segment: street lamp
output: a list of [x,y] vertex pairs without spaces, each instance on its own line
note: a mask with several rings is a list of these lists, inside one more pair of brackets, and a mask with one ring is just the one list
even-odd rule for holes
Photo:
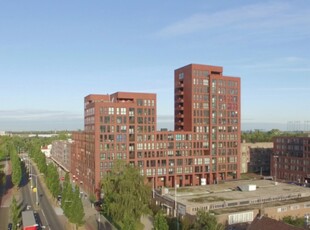
[[177,196],[177,190],[176,177],[174,178],[175,184],[174,182],[175,190],[175,201],[174,199],[175,205],[174,204],[175,208],[175,211],[176,221],[177,219],[176,223],[177,227],[176,225],[177,230],[179,230],[178,215],[178,211]]
[[102,229],[101,228],[101,216],[100,218],[101,215],[99,210],[98,212],[98,230]]
[[[33,176],[35,176],[36,180],[36,205],[39,205],[38,190],[38,175],[32,174],[28,174],[32,177]],[[32,178],[31,180],[31,185],[32,183]]]
[[278,161],[277,163],[279,156],[278,155],[274,155],[273,157],[275,162],[274,164],[275,168],[275,185],[277,185],[277,173]]

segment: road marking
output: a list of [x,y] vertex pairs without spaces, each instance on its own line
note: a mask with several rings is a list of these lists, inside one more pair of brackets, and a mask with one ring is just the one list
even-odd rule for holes
[[[49,224],[46,217],[44,212],[42,208],[41,210],[43,215],[46,221],[46,223],[47,225],[45,226],[49,226]],[[51,229],[50,226],[49,229]]]

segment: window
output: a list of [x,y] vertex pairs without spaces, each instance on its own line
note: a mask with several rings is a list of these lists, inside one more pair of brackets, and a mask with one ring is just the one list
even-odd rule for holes
[[207,79],[203,79],[203,85],[209,85],[209,80]]
[[121,132],[124,132],[122,133],[126,132],[126,126],[124,125],[125,126],[121,126]]
[[135,109],[133,108],[129,108],[129,116],[134,116]]
[[121,108],[121,115],[126,115],[126,108]]
[[114,113],[114,108],[113,107],[109,107],[108,112],[108,114],[113,115]]
[[109,124],[111,119],[110,120],[110,116],[105,116],[104,118],[104,122],[105,124]]
[[137,99],[137,104],[138,106],[142,106],[143,104],[143,100],[141,99]]

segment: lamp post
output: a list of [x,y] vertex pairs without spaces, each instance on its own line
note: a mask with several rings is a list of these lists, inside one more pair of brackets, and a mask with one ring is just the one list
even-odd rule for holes
[[177,183],[176,178],[176,177],[174,178],[175,182],[174,184],[175,188],[175,210],[176,222],[176,226],[177,230],[179,230],[178,215],[178,209],[177,205],[178,207],[177,202],[177,186],[176,181]]
[[278,156],[276,155],[273,156],[275,162],[274,167],[275,165],[275,185],[277,185],[277,173],[278,161],[277,163],[278,159]]
[[[35,176],[36,180],[36,205],[39,205],[38,190],[38,175],[32,174],[28,174],[32,177],[33,176]],[[32,183],[32,178],[31,181]]]
[[98,230],[102,229],[101,228],[101,215],[99,210],[98,212]]
[[[38,188],[39,188],[38,183],[38,176],[40,175],[32,174],[28,174],[32,177],[33,176],[36,178],[36,205],[39,205],[39,201]],[[32,179],[31,177],[31,186],[32,184]],[[41,175],[43,175],[42,173]]]

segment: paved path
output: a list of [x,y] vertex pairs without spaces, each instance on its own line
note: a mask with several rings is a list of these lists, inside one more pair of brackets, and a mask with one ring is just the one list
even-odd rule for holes
[[[1,207],[9,207],[11,203],[11,199],[13,191],[13,187],[11,179],[11,162],[8,160],[6,160],[4,164],[5,164],[3,171],[6,177],[6,182],[4,186],[2,186],[0,193],[0,201]],[[3,162],[2,163],[3,165]]]
[[152,216],[146,215],[148,216],[142,216],[140,222],[141,220],[141,222],[144,226],[144,230],[149,230],[153,229],[153,220]]
[[14,195],[18,203],[19,203],[21,199],[20,192],[14,189],[12,184],[11,177],[11,162],[8,160],[4,162],[1,162],[2,166],[4,164],[3,172],[5,173],[6,178],[6,182],[4,186],[1,186],[0,193],[0,229],[6,229],[10,219],[9,213],[10,211],[10,206],[12,201],[13,195]]

